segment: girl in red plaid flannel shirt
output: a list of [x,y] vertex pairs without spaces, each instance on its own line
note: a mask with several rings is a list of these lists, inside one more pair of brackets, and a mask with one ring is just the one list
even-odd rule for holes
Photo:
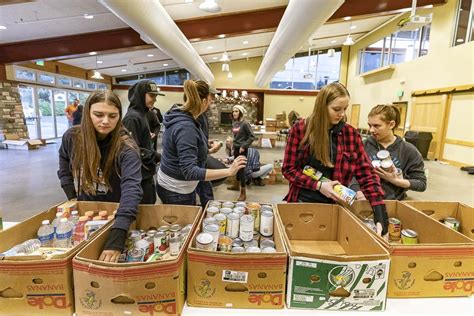
[[[332,83],[321,89],[317,96],[313,112],[306,120],[298,120],[291,129],[286,147],[282,170],[285,177],[290,182],[288,195],[284,198],[288,202],[305,202],[328,203],[341,202],[340,196],[332,189],[338,183],[348,186],[354,176],[361,185],[361,190],[370,202],[374,212],[374,217],[379,234],[386,235],[388,226],[388,217],[383,199],[384,193],[381,187],[379,177],[373,172],[371,164],[357,130],[344,122],[345,112],[348,106],[350,96],[346,88],[340,83]],[[333,180],[328,182],[316,181],[303,174],[303,169],[307,164],[323,173],[324,177]]]

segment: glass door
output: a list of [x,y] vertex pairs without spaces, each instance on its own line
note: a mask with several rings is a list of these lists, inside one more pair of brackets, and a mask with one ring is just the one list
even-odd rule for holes
[[61,137],[64,133],[69,127],[68,122],[66,115],[65,110],[68,104],[67,101],[66,91],[60,90],[54,90],[54,99],[55,117],[57,134],[56,137]]
[[46,139],[55,138],[56,136],[55,120],[54,113],[52,90],[44,88],[38,88],[37,91],[38,97],[39,117],[40,133],[40,137]]
[[31,139],[35,139],[39,138],[39,128],[38,113],[37,108],[35,105],[35,99],[34,88],[32,87],[20,85],[19,90],[21,101],[23,109],[28,132],[28,137]]

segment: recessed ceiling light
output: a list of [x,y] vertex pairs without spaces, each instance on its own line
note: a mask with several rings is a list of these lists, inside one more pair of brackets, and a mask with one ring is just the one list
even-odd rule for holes
[[343,18],[345,19],[343,20],[347,21],[351,20],[351,17],[349,16]]
[[97,59],[97,64],[102,64],[103,62],[104,61],[98,60]]
[[128,70],[124,69],[121,69],[121,72],[126,72]]
[[164,63],[163,66],[165,67],[169,65],[168,63]]
[[85,14],[82,16],[86,19],[93,19],[94,17],[94,15],[86,14]]
[[192,1],[194,0],[185,0],[184,2],[189,4],[194,2]]
[[213,60],[217,60],[219,58],[215,56],[216,57],[212,57]]
[[248,44],[250,42],[246,40],[247,41],[243,41],[242,44]]
[[349,28],[352,30],[357,28],[357,26],[355,25],[353,25]]
[[97,52],[93,52],[95,51],[91,52],[88,54],[92,56],[97,54]]
[[147,54],[147,57],[154,57],[154,54]]
[[242,56],[247,56],[249,54],[245,52],[246,53],[242,53]]
[[460,38],[455,41],[459,43],[461,42],[464,42],[464,39]]
[[227,36],[225,34],[221,34],[217,36],[220,38],[224,38]]
[[207,46],[207,49],[212,49],[214,47],[212,46]]
[[7,27],[3,25],[0,25],[0,30],[4,30],[8,28]]
[[336,43],[338,41],[336,40],[332,40],[331,43],[332,44]]

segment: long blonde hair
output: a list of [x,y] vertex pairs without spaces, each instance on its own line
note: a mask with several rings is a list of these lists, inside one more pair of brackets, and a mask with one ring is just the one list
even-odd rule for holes
[[194,116],[198,116],[201,112],[202,106],[202,99],[206,99],[210,94],[209,89],[209,85],[205,81],[201,80],[186,80],[184,83],[184,98],[185,104],[179,107],[182,111],[186,111],[190,113]]
[[329,167],[333,167],[333,165],[330,157],[329,138],[328,130],[330,129],[330,124],[328,110],[328,105],[339,97],[350,97],[348,90],[340,83],[336,82],[325,86],[319,92],[316,98],[315,105],[312,114],[306,119],[305,134],[301,143],[301,146],[308,144],[309,146],[310,153],[325,166]]
[[[96,195],[96,188],[94,184],[104,181],[109,190],[112,189],[108,179],[115,167],[119,173],[118,162],[118,157],[123,146],[128,146],[135,149],[138,153],[138,149],[135,144],[126,133],[121,122],[122,114],[121,103],[117,95],[111,91],[94,91],[87,99],[84,107],[82,121],[80,125],[72,128],[73,145],[71,161],[72,161],[72,171],[74,178],[79,180],[79,192],[84,192],[89,195]],[[101,153],[97,142],[96,131],[90,116],[91,105],[104,101],[108,105],[115,106],[119,111],[119,120],[117,124],[110,134],[111,138],[110,143],[110,147],[102,167],[101,165]],[[100,167],[102,171],[102,178],[99,178],[98,171]]]

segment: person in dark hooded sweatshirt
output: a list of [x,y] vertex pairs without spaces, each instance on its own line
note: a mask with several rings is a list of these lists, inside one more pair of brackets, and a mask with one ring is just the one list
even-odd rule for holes
[[[415,146],[405,141],[400,137],[395,135],[394,131],[400,123],[400,113],[397,107],[393,105],[377,105],[369,112],[368,119],[369,131],[371,135],[364,143],[365,150],[372,162],[378,160],[377,153],[381,150],[387,150],[390,154],[391,159],[393,163],[389,170],[385,170],[376,164],[374,171],[381,179],[382,187],[385,193],[384,198],[387,200],[404,200],[407,196],[406,191],[411,190],[421,192],[425,191],[427,185],[427,181],[424,169],[424,164],[422,156]],[[350,187],[357,192],[358,199],[365,199],[356,180]]]
[[[121,123],[122,109],[119,98],[112,91],[95,91],[90,95],[85,104],[82,123],[69,129],[64,133],[59,151],[59,166],[58,175],[63,190],[69,200],[99,201],[106,202],[120,202],[112,228],[99,259],[103,261],[117,262],[120,254],[124,248],[128,230],[131,223],[135,220],[140,200],[142,196],[141,181],[141,163],[138,149],[134,141],[128,135]],[[77,191],[75,185],[75,180],[77,184]]]
[[[289,192],[285,198],[286,202],[327,203],[344,202],[334,189],[334,185],[341,184],[348,187],[354,176],[361,184],[361,188],[371,204],[378,235],[386,235],[388,231],[388,217],[379,178],[373,171],[370,161],[365,152],[361,138],[356,129],[344,122],[345,112],[349,104],[350,96],[348,90],[341,84],[336,82],[327,85],[320,90],[317,96],[312,114],[306,119],[301,119],[295,122],[291,128],[286,147],[282,169],[282,173],[289,182]],[[323,176],[333,181],[316,181],[303,173],[304,167],[308,165],[321,172]]]
[[242,156],[237,158],[229,168],[219,169],[205,169],[208,152],[208,141],[202,130],[197,118],[206,111],[212,99],[208,84],[201,80],[185,80],[184,85],[185,101],[184,105],[175,105],[164,115],[164,122],[165,130],[163,135],[162,144],[163,151],[157,178],[157,193],[164,204],[196,205],[196,187],[200,181],[209,181],[235,175],[241,169],[245,167],[246,158]]
[[153,106],[159,93],[157,85],[152,80],[144,80],[138,82],[131,87],[128,92],[128,98],[130,102],[127,112],[123,119],[123,124],[137,144],[140,150],[140,155],[142,163],[142,183],[143,197],[140,204],[155,204],[156,200],[156,195],[154,179],[156,172],[156,167],[159,160],[159,155],[154,149],[150,133],[150,129],[146,118],[146,114]]

